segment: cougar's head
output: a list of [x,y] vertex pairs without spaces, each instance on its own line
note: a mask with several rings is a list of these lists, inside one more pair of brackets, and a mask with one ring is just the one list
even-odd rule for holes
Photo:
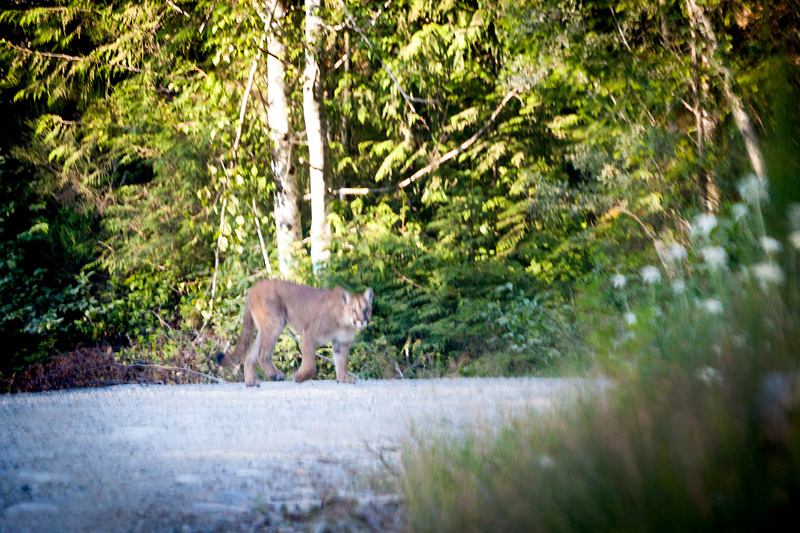
[[359,330],[367,327],[371,316],[371,308],[373,293],[372,289],[368,288],[363,294],[352,295],[346,291],[342,291],[342,302],[344,309],[344,314],[345,320],[352,323]]

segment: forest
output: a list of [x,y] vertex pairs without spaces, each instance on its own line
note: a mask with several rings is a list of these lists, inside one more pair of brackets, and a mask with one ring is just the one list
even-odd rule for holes
[[[401,497],[403,527],[411,531],[776,531],[795,521],[800,489],[800,3],[796,0],[97,0],[11,0],[0,11],[0,337],[0,393],[16,393],[120,384],[242,381],[241,372],[221,369],[214,355],[236,347],[249,288],[261,279],[280,278],[318,287],[374,292],[372,321],[351,346],[350,371],[363,380],[481,377],[573,377],[603,384],[603,393],[544,414],[521,412],[501,429],[409,436],[382,482]],[[288,330],[278,342],[275,363],[289,377],[299,368],[299,346]],[[334,378],[333,366],[319,361],[319,378]],[[330,384],[341,398],[360,386]],[[207,432],[205,420],[179,420]],[[377,380],[361,388],[396,384]]]
[[[783,1],[660,0],[584,1],[382,0],[29,1],[8,2],[0,15],[0,102],[4,126],[0,132],[0,341],[7,348],[0,360],[2,390],[23,390],[48,360],[77,373],[90,361],[115,366],[150,363],[223,375],[208,356],[236,345],[247,290],[260,278],[279,277],[316,286],[375,292],[373,322],[352,347],[350,367],[360,378],[581,374],[598,365],[612,375],[657,351],[666,317],[676,309],[729,321],[729,293],[767,295],[783,302],[796,292],[800,188],[798,184],[800,4]],[[293,338],[283,335],[275,360],[288,374],[300,362]],[[67,379],[67,385],[92,385],[108,377],[101,374]],[[691,315],[679,328],[703,321]]]

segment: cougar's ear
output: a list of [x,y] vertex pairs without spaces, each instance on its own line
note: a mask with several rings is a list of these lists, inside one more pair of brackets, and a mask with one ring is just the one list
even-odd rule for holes
[[373,297],[373,292],[372,288],[368,288],[364,293],[364,297],[368,305],[371,305]]
[[350,293],[346,291],[343,290],[341,295],[342,299],[342,304],[346,306],[350,303],[351,297]]

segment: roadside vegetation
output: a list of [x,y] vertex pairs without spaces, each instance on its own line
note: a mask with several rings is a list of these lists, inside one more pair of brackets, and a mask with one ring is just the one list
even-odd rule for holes
[[[618,3],[534,1],[521,2],[326,2],[91,2],[60,0],[54,3],[18,2],[0,12],[0,103],[6,125],[0,135],[0,339],[6,348],[0,360],[0,383],[9,391],[36,365],[80,359],[84,348],[106,355],[106,369],[129,363],[175,366],[222,376],[208,355],[230,348],[238,336],[245,293],[259,279],[276,275],[319,286],[375,290],[374,321],[353,346],[350,367],[363,378],[504,375],[583,374],[599,365],[635,373],[648,346],[649,325],[684,297],[687,321],[697,310],[693,294],[673,295],[666,285],[683,282],[689,292],[727,283],[727,275],[706,273],[721,246],[728,271],[759,263],[745,237],[772,237],[782,244],[781,258],[796,253],[788,234],[757,226],[755,217],[785,218],[796,185],[775,180],[796,170],[798,9],[783,2],[634,1]],[[775,215],[758,212],[738,186],[743,181],[769,190]],[[278,366],[290,373],[298,361],[294,340],[286,335],[279,344]],[[290,186],[297,189],[296,214],[276,211]],[[718,224],[702,237],[697,229],[702,216]],[[676,249],[689,256],[667,265]],[[285,106],[268,96],[285,94]]]

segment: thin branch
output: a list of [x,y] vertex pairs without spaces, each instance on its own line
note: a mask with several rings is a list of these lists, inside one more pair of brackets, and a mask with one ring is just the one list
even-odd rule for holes
[[251,91],[254,79],[262,53],[263,45],[266,39],[272,16],[271,12],[265,23],[264,29],[260,37],[257,53],[253,60],[242,100],[240,108],[239,118],[236,131],[235,140],[232,149],[234,162],[237,162],[239,145],[241,139],[242,129],[246,111],[249,95]]
[[[415,103],[430,104],[438,104],[441,102],[437,99],[426,99],[416,98],[410,95],[405,91],[397,78],[382,58],[376,51],[371,41],[364,31],[356,22],[354,18],[346,9],[342,3],[348,23],[348,27],[356,31],[369,48],[372,53],[377,57],[382,67],[387,73],[398,89],[410,110],[415,115],[421,120],[427,129],[431,129],[424,118],[417,111],[413,104]],[[390,2],[389,0],[384,5],[372,19],[370,26],[374,24],[377,19]]]
[[362,28],[357,25],[355,20],[349,13],[347,14],[349,26],[357,32],[362,39],[366,42],[370,49],[376,56],[384,69],[398,88],[404,98],[414,114],[419,115],[411,102],[427,104],[437,104],[441,102],[437,99],[423,99],[414,97],[406,93],[399,81],[380,56],[376,52],[372,43],[366,35]]
[[[219,260],[221,241],[223,236],[223,232],[227,202],[227,196],[223,198],[220,216],[219,232],[215,248],[215,261],[212,279],[211,291],[208,316],[206,317],[198,334],[198,338],[200,337],[208,323],[213,313],[214,300],[215,296],[219,264]],[[229,179],[227,167],[225,166],[224,162],[220,157],[220,163],[222,167]]]
[[402,279],[413,286],[419,289],[424,290],[425,290],[425,287],[415,282],[406,276],[401,273],[396,267],[393,267],[395,273]]
[[632,212],[621,206],[617,206],[616,209],[620,212],[629,216],[635,220],[642,228],[646,234],[650,239],[655,240],[656,238],[655,234],[643,223],[639,217]]
[[663,251],[664,247],[663,242],[657,238],[654,232],[647,227],[637,215],[621,206],[617,206],[616,208],[619,212],[627,215],[632,218],[641,226],[648,238],[650,238],[653,243],[655,249],[664,269],[669,273],[672,273],[672,269],[665,259]]
[[184,11],[170,0],[166,0],[166,4],[174,10],[183,15],[187,18],[190,18],[190,15]]
[[258,215],[256,208],[255,198],[252,198],[252,202],[251,207],[253,213],[258,235],[263,258],[267,272],[270,277],[273,275],[270,263],[268,257]]
[[[380,194],[402,189],[413,183],[436,169],[445,162],[461,154],[476,142],[488,129],[508,102],[512,98],[518,94],[518,89],[512,89],[503,99],[485,124],[474,134],[459,146],[448,152],[435,161],[431,163],[419,170],[411,176],[400,182],[389,186],[377,188],[342,188],[331,190],[330,192],[341,197],[348,195],[363,195],[375,193]],[[310,195],[306,195],[302,198],[306,200],[310,199]]]
[[45,52],[33,50],[20,46],[14,44],[2,38],[0,44],[5,44],[11,48],[27,54],[56,59],[62,59],[75,62],[86,62],[101,66],[105,66],[111,68],[116,68],[132,72],[152,75],[174,80],[191,81],[191,78],[160,73],[120,64],[102,62],[92,58],[77,56],[73,56],[65,54]]
[[202,34],[208,21],[213,13],[214,10],[217,2],[217,0],[214,0],[214,1],[207,12],[205,17],[199,29],[198,33]]

